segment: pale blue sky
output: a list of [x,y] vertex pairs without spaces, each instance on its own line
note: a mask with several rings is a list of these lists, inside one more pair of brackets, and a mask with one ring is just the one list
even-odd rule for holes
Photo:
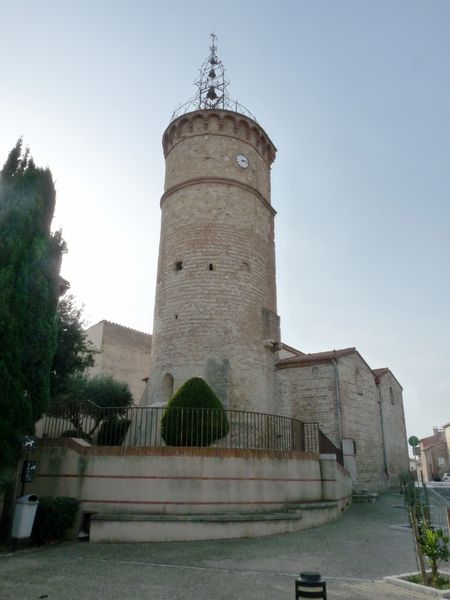
[[3,57],[0,84],[0,162],[22,134],[37,163],[51,167],[58,191],[55,227],[61,227],[70,249],[62,267],[91,324],[105,318],[151,333],[164,165],[160,139],[174,108],[194,94],[193,82],[208,51],[210,30],[218,34],[218,49],[230,80],[230,95],[249,108],[279,148],[272,179],[272,201],[279,214],[276,219],[278,305],[284,341],[307,352],[356,346],[372,367],[389,366],[403,385],[408,434],[428,435],[432,426],[450,421],[450,266],[450,2],[446,0],[322,0],[236,1],[210,4],[198,1],[30,1],[14,3],[0,0],[0,50]]

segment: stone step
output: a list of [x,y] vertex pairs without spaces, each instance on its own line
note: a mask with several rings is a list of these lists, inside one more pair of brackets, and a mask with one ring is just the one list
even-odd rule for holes
[[122,522],[126,521],[133,522],[180,522],[184,523],[189,522],[195,523],[202,522],[234,522],[257,521],[297,520],[302,518],[301,515],[285,511],[262,512],[253,513],[249,512],[243,513],[212,513],[210,514],[196,513],[183,514],[185,513],[173,514],[137,513],[97,513],[91,517],[91,521],[105,521]]
[[285,509],[289,512],[310,510],[314,510],[328,508],[335,508],[339,504],[335,501],[322,501],[320,502],[313,502],[297,503],[289,504],[285,505]]
[[251,537],[296,531],[317,526],[335,520],[338,509],[338,502],[291,503],[279,510],[260,512],[196,513],[181,514],[102,512],[92,515],[90,525],[90,542],[154,542]]
[[359,503],[366,502],[371,503],[375,502],[378,496],[378,494],[374,492],[368,492],[368,490],[364,489],[360,490],[355,490],[352,495],[352,499],[354,503]]

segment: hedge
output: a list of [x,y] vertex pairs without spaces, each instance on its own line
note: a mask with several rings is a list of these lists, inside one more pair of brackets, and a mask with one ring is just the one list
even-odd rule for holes
[[60,541],[64,539],[68,530],[73,527],[79,506],[79,501],[71,497],[40,497],[32,532],[32,537],[35,542],[40,545],[56,541]]

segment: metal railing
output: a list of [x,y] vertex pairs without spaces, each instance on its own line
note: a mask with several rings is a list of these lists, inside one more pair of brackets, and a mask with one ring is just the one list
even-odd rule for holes
[[150,447],[174,446],[183,447],[199,447],[210,446],[222,448],[286,451],[294,450],[319,453],[334,453],[338,456],[339,450],[319,429],[318,423],[304,422],[292,418],[270,414],[233,410],[225,410],[190,408],[140,407],[116,408],[102,408],[89,402],[54,405],[49,413],[45,415],[41,424],[41,436],[47,438],[80,437],[97,446]]
[[177,118],[187,113],[199,110],[212,110],[215,108],[219,110],[225,110],[242,114],[257,122],[255,117],[248,109],[238,102],[227,98],[224,103],[215,107],[207,108],[201,105],[197,96],[178,106],[172,114],[169,124]]

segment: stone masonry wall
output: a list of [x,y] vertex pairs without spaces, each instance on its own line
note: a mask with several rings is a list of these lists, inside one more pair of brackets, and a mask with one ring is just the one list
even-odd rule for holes
[[338,363],[341,398],[341,414],[343,438],[355,440],[356,452],[357,485],[374,489],[386,487],[388,483],[384,470],[380,409],[377,389],[373,373],[357,352],[341,358]]
[[278,389],[278,412],[284,415],[291,416],[299,420],[319,423],[319,427],[330,439],[333,443],[339,446],[339,436],[337,422],[337,414],[334,371],[332,363],[321,363],[316,365],[300,366],[293,368],[285,368],[277,371]]
[[402,388],[391,373],[389,371],[380,378],[379,389],[381,394],[382,402],[383,422],[386,452],[386,456],[390,481],[390,485],[395,485],[398,481],[399,474],[408,470],[408,452],[404,411],[403,407]]
[[[175,121],[165,133],[166,177],[165,192],[161,200],[162,218],[151,360],[150,367],[151,374],[144,402],[152,404],[167,400],[163,382],[172,377],[174,390],[191,376],[200,376],[206,379],[227,407],[265,412],[274,412],[276,345],[279,340],[279,324],[276,309],[274,229],[274,212],[270,205],[270,163],[274,156],[274,148],[261,128],[245,117],[231,116],[225,111],[198,111]],[[245,154],[250,162],[247,169],[240,168],[235,160],[237,154]]]
[[[379,395],[373,372],[357,352],[338,358],[338,372],[342,436],[345,441],[345,450],[355,447],[354,468],[357,486],[377,489],[386,487],[390,483],[385,473]],[[319,361],[315,364],[298,365],[277,369],[278,389],[278,410],[281,414],[290,415],[303,421],[317,421],[321,430],[339,447],[341,447],[337,414],[336,373],[332,363]],[[401,395],[401,388],[393,376],[389,375],[384,384],[386,390],[383,395],[384,421],[385,426],[384,433],[388,469],[392,476],[392,484],[405,463],[406,438]],[[386,396],[391,385],[397,402],[386,407]]]
[[134,403],[138,403],[141,399],[145,386],[143,378],[148,376],[151,344],[151,335],[107,321],[103,321],[87,329],[86,333],[99,352],[95,358],[95,366],[88,372],[92,376],[99,374],[106,374],[128,384],[133,396]]

